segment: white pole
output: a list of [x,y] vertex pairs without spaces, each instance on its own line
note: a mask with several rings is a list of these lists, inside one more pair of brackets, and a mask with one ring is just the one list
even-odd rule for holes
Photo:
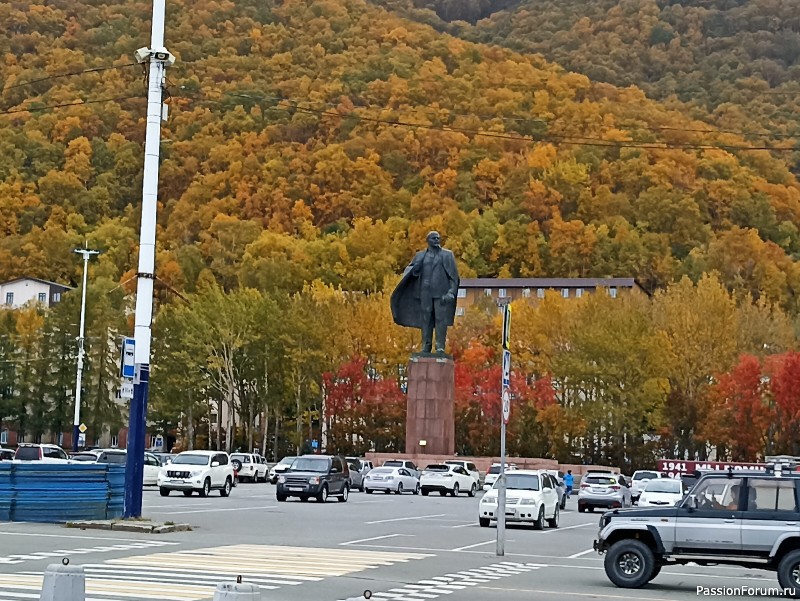
[[99,254],[99,251],[85,249],[74,249],[73,253],[82,254],[83,262],[82,293],[78,345],[77,369],[76,380],[75,401],[73,427],[72,446],[73,453],[78,451],[78,447],[79,429],[81,421],[82,374],[84,362],[85,348],[85,317],[88,263],[89,259],[93,255]]
[[128,434],[124,517],[141,517],[144,457],[150,364],[151,330],[155,268],[156,223],[159,168],[160,128],[164,116],[162,99],[166,65],[174,63],[174,58],[164,49],[165,0],[153,0],[153,6],[150,48],[138,50],[136,54],[138,62],[149,62],[149,76],[142,198],[142,206],[134,329],[136,376],[134,380],[134,397],[131,401]]

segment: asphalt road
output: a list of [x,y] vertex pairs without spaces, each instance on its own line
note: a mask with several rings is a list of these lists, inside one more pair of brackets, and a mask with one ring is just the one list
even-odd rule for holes
[[715,595],[715,599],[770,598],[756,589],[778,587],[774,573],[740,568],[686,566],[667,568],[646,588],[638,590],[617,589],[606,579],[601,558],[591,550],[600,514],[578,514],[574,496],[562,514],[560,528],[535,531],[528,527],[508,526],[504,557],[495,556],[496,528],[480,528],[477,523],[478,498],[353,493],[346,504],[332,499],[326,504],[298,501],[277,503],[272,484],[240,484],[229,498],[173,495],[162,499],[154,489],[145,491],[144,514],[156,520],[190,523],[192,532],[147,536],[110,531],[73,530],[54,525],[0,523],[0,601],[37,600],[44,568],[66,556],[73,565],[85,565],[88,574],[87,601],[198,601],[212,598],[216,583],[241,580],[262,586],[263,601],[338,601],[361,598],[368,589],[380,601],[430,600],[448,597],[455,601],[548,601],[555,599],[678,601],[698,598],[698,587],[743,587],[741,594]]

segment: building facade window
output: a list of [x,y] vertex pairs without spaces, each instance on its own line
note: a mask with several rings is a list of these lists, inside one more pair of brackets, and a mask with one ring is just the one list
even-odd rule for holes
[[609,289],[609,295],[613,298],[617,298],[617,289],[616,287],[612,287],[610,288]]
[[545,297],[545,289],[543,288],[538,288],[537,291],[537,298],[541,299]]
[[457,294],[458,298],[466,298],[467,294],[467,292],[465,288],[459,288]]
[[575,291],[575,297],[577,298],[581,298],[583,293],[583,289],[581,288],[577,288]]
[[569,298],[569,289],[567,288],[562,288],[561,292],[561,296],[564,298]]
[[110,445],[113,449],[118,447],[118,436],[116,435],[112,435],[110,441]]
[[6,295],[5,300],[5,304],[11,306],[9,305],[13,305],[14,299],[14,293],[12,292],[7,292]]
[[523,299],[524,298],[530,298],[531,294],[531,292],[530,288],[524,288],[522,292]]
[[458,307],[456,310],[456,315],[459,316],[463,316],[465,313],[465,308],[463,307]]
[[484,290],[484,294],[489,297],[493,296],[492,295],[492,289],[490,288],[485,288]]
[[61,294],[60,292],[56,292],[52,294],[53,302],[53,303],[57,303],[60,302],[61,298]]
[[499,291],[499,298],[503,298],[507,297],[507,290],[504,288],[500,288]]
[[156,446],[156,442],[157,436],[151,434],[150,439],[150,447],[153,448]]
[[39,293],[38,296],[38,302],[42,303],[46,303],[47,299],[47,294],[45,293]]
[[8,444],[8,430],[4,429],[0,431],[0,444]]

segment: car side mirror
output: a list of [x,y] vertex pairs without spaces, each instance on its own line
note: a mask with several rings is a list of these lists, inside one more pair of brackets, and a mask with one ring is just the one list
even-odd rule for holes
[[331,473],[339,473],[339,469],[334,467],[335,468],[331,468]]
[[221,464],[217,461],[212,461],[211,466],[212,468],[221,466],[219,465]]

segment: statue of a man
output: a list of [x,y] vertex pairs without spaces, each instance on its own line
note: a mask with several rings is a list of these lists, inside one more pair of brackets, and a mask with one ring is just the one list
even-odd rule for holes
[[456,297],[460,281],[454,256],[452,252],[441,247],[439,232],[431,231],[427,236],[428,248],[417,253],[406,269],[391,297],[391,307],[394,321],[399,325],[422,329],[423,352],[431,352],[433,345],[433,334],[435,329],[436,353],[445,353],[447,327],[453,325],[456,307]]

